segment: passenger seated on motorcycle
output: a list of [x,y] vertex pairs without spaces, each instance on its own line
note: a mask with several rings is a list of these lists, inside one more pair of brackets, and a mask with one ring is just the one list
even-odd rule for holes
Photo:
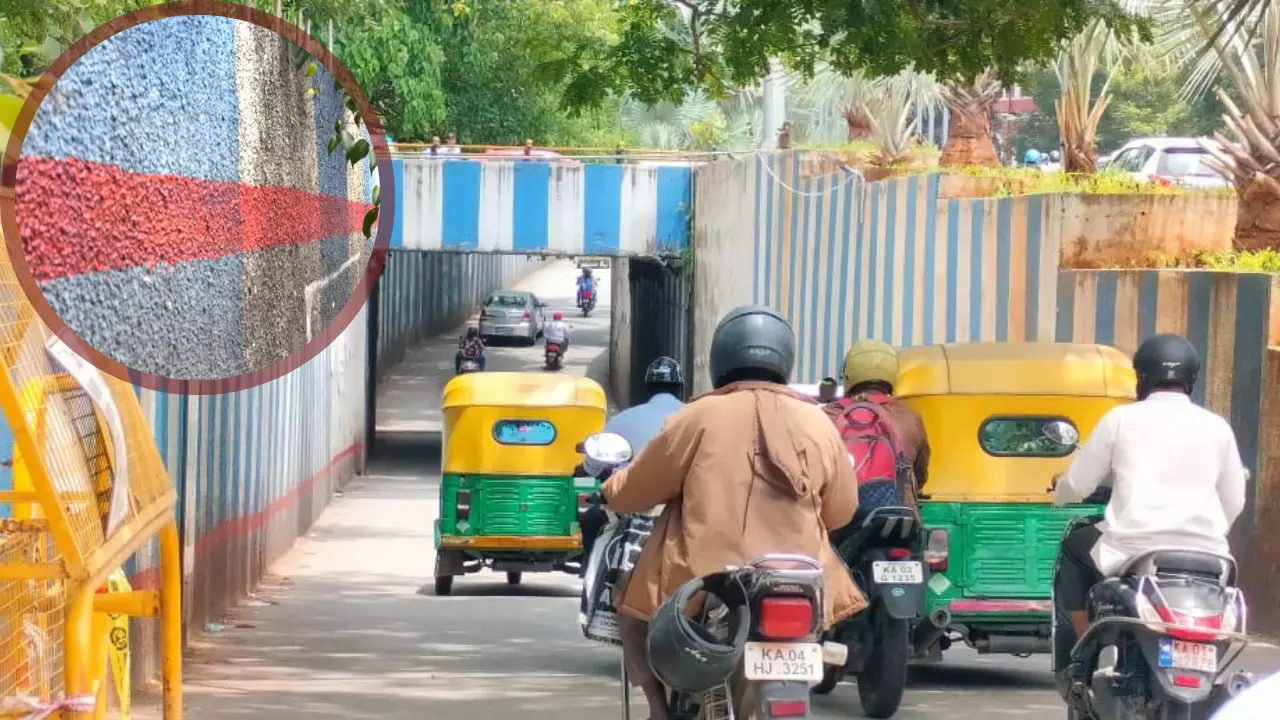
[[893,347],[879,340],[868,340],[856,344],[846,353],[843,369],[844,397],[823,407],[838,427],[841,416],[858,403],[871,403],[882,407],[891,429],[901,465],[911,470],[912,477],[904,489],[908,491],[901,499],[903,505],[914,508],[918,506],[918,493],[928,481],[928,466],[931,453],[923,420],[913,409],[895,400],[892,395],[899,368],[898,356]]
[[[684,383],[681,366],[676,360],[664,356],[656,359],[649,365],[645,373],[644,384],[648,397],[645,402],[627,409],[613,416],[606,424],[602,432],[618,434],[626,439],[636,455],[659,432],[668,417],[685,406],[680,399],[683,393]],[[583,542],[584,558],[590,558],[593,546],[608,521],[607,514],[601,507],[592,507],[583,513],[580,522]]]
[[561,356],[565,354],[569,346],[569,327],[563,320],[563,314],[560,312],[554,312],[552,322],[546,324],[543,331],[545,343],[556,343],[560,345]]
[[791,326],[769,308],[750,306],[729,311],[714,330],[708,364],[715,390],[696,399],[674,414],[629,464],[602,484],[601,495],[615,513],[636,513],[665,504],[617,602],[624,657],[632,682],[644,691],[653,720],[668,720],[670,714],[664,689],[650,669],[647,654],[648,623],[663,600],[689,580],[772,553],[797,553],[818,559],[826,570],[826,626],[863,611],[868,604],[826,539],[828,530],[849,524],[857,505],[854,472],[837,432],[818,407],[794,394],[786,385],[794,366],[795,342]]
[[478,328],[468,327],[465,336],[460,339],[459,344],[460,349],[455,358],[455,374],[459,373],[464,359],[475,360],[482,371],[485,369],[486,359],[483,354],[485,346],[483,340],[480,336]]
[[583,266],[581,274],[577,279],[577,286],[579,297],[585,292],[594,292],[594,280],[591,268]]
[[1077,639],[1088,629],[1087,593],[1095,584],[1117,572],[1128,559],[1149,550],[1165,547],[1229,554],[1228,533],[1245,505],[1246,477],[1233,429],[1225,419],[1193,403],[1190,398],[1200,367],[1196,351],[1185,338],[1166,333],[1144,340],[1134,356],[1138,402],[1113,408],[1102,417],[1066,472],[1053,479],[1056,505],[1081,503],[1107,485],[1112,491],[1102,524],[1081,527],[1065,537],[1054,592],[1055,601],[1068,613]]

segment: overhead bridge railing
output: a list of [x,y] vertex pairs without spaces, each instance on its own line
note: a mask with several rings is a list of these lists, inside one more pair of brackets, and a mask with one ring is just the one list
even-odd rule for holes
[[[181,596],[180,545],[175,512],[177,493],[165,469],[133,387],[90,366],[51,333],[27,302],[5,251],[0,258],[0,406],[13,441],[12,487],[0,492],[0,718],[108,718],[107,655],[112,644],[120,648],[119,616],[151,618],[160,623],[165,718],[181,718]],[[159,588],[130,590],[121,570],[128,557],[159,536]]]
[[581,147],[535,146],[531,141],[522,146],[480,145],[458,145],[434,141],[429,143],[411,142],[393,142],[388,144],[392,157],[437,157],[443,159],[495,160],[527,160],[549,162],[564,162],[575,163],[580,161],[628,163],[641,162],[658,162],[689,163],[708,160],[716,154],[674,150],[635,148],[628,148],[621,144],[610,147]]

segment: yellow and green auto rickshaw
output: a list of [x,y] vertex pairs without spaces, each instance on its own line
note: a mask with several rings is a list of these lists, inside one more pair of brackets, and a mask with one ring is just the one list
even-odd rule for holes
[[576,445],[603,428],[607,411],[606,396],[600,385],[590,379],[563,374],[487,372],[456,376],[443,390],[442,476],[439,513],[435,526],[435,590],[437,595],[450,595],[454,577],[488,568],[506,572],[509,584],[519,584],[523,572],[578,572],[583,559],[578,514],[587,497],[598,489],[596,479],[575,477],[574,470],[580,460]]
[[1067,469],[1072,450],[1045,437],[1046,423],[1067,421],[1084,441],[1107,410],[1135,399],[1136,378],[1129,358],[1114,348],[1088,344],[1030,343],[977,343],[922,346],[902,351],[895,396],[922,415],[932,450],[927,484],[921,499],[921,516],[927,532],[925,559],[929,569],[924,620],[914,629],[912,641],[917,657],[936,659],[956,639],[983,653],[1025,655],[1051,652],[1052,582],[1055,562],[1064,529],[1074,518],[1099,512],[1098,505],[1054,507],[1048,488],[1054,475]]

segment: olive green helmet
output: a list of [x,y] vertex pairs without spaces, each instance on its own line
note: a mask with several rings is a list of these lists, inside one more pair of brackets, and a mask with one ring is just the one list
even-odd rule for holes
[[855,344],[847,353],[844,360],[843,373],[844,390],[847,394],[856,386],[871,382],[878,382],[892,387],[896,381],[899,365],[897,353],[892,346],[880,340],[867,340]]

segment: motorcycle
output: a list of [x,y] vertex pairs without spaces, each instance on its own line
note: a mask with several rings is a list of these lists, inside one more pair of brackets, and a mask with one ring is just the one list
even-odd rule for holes
[[579,290],[578,297],[578,306],[581,310],[584,318],[589,316],[590,312],[594,310],[596,302],[596,294],[594,290],[584,290]]
[[[886,507],[873,510],[856,527],[837,542],[836,551],[849,568],[856,583],[865,593],[870,604],[867,610],[831,629],[824,639],[845,645],[849,659],[843,666],[826,668],[822,681],[813,690],[819,694],[829,694],[848,673],[858,676],[857,687],[863,712],[870,718],[890,718],[899,707],[905,688],[910,650],[915,643],[911,631],[923,614],[926,581],[920,517],[909,507]],[[932,624],[920,624],[921,632],[932,635],[919,641],[931,644],[937,640]]]
[[[697,691],[671,689],[669,703],[674,717],[704,720],[762,720],[766,718],[810,718],[809,687],[821,681],[826,664],[845,665],[848,650],[841,644],[821,641],[825,586],[823,569],[817,560],[799,555],[771,554],[688,583],[667,601],[683,604],[701,588],[720,587],[719,596],[733,595],[733,603],[711,601],[702,609],[701,618],[711,637],[703,639],[723,645],[741,645],[741,656],[734,671],[715,686]],[[630,458],[630,445],[620,436],[600,432],[582,443],[588,462],[615,468]],[[624,720],[630,720],[630,688],[625,662],[622,666],[622,703]],[[605,553],[599,542],[592,555]]]
[[[1155,548],[1132,558],[1115,574],[1092,588],[1088,595],[1089,628],[1077,640],[1068,617],[1054,602],[1053,626],[1053,668],[1070,720],[1127,720],[1131,718],[1182,720],[1204,717],[1223,697],[1240,693],[1253,681],[1250,674],[1237,672],[1227,678],[1222,677],[1247,646],[1245,597],[1236,585],[1237,567],[1231,556],[1176,548]],[[1044,434],[1059,445],[1077,447],[1078,433],[1068,423],[1048,423]],[[1080,517],[1068,525],[1065,535],[1083,526],[1101,521],[1102,516]],[[1060,550],[1055,567],[1055,578],[1064,558]]]
[[562,368],[563,352],[562,346],[558,343],[554,342],[547,342],[545,348],[545,368],[550,371],[557,371]]

